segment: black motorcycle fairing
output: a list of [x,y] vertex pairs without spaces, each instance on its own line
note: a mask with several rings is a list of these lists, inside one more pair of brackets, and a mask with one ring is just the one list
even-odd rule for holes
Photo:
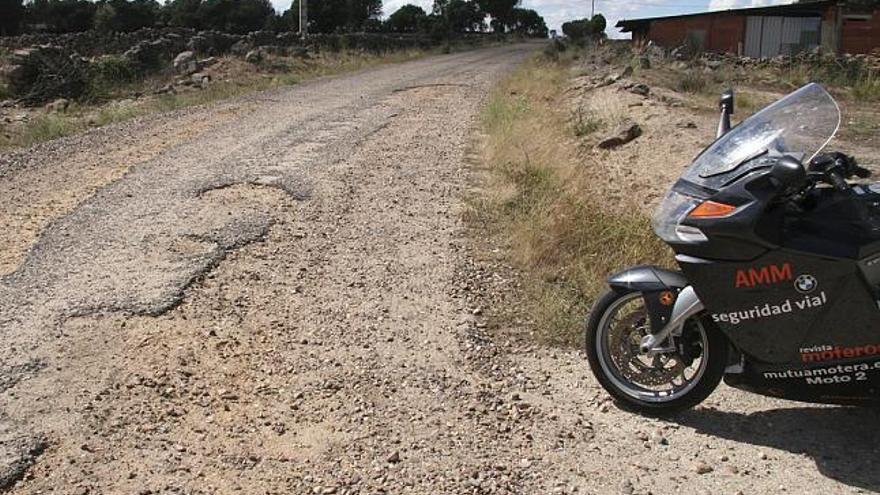
[[640,265],[612,275],[608,280],[608,284],[613,290],[632,291],[640,291],[648,311],[652,334],[659,332],[670,319],[675,300],[682,289],[690,284],[681,272],[674,271],[651,265]]
[[609,286],[613,289],[620,289],[628,291],[634,290],[642,292],[649,291],[661,291],[666,290],[681,289],[690,284],[681,272],[667,269],[651,265],[639,265],[620,272],[616,273],[609,277],[608,282]]

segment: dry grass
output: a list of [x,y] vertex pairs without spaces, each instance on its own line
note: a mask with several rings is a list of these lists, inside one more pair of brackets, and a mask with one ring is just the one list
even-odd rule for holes
[[[535,57],[495,88],[483,113],[482,122],[486,134],[485,159],[489,172],[485,189],[472,200],[467,218],[480,235],[489,232],[510,246],[509,258],[524,274],[524,312],[534,319],[540,339],[550,344],[571,345],[578,342],[591,301],[605,288],[605,279],[611,273],[632,264],[643,262],[665,262],[669,251],[654,237],[645,215],[607,207],[595,186],[597,163],[583,163],[599,159],[589,155],[584,158],[577,140],[572,138],[571,115],[563,109],[561,96],[569,74],[569,61]],[[592,119],[613,119],[620,109],[610,108],[605,111],[591,111]]]

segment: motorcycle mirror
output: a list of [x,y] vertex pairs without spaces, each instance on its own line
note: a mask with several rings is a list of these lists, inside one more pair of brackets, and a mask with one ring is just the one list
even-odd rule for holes
[[799,187],[806,181],[807,175],[806,171],[802,163],[794,157],[788,156],[783,156],[778,159],[771,168],[770,176],[782,185],[785,190],[795,189]]
[[735,99],[733,89],[728,89],[723,92],[720,98],[719,103],[721,114],[719,125],[716,137],[720,137],[727,133],[731,129],[730,117],[734,112],[734,103]]

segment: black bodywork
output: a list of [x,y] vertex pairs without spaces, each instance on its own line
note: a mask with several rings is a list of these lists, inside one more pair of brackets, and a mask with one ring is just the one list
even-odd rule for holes
[[880,184],[836,188],[814,184],[795,194],[787,193],[771,172],[774,160],[765,158],[766,163],[739,177],[733,177],[716,191],[680,180],[673,189],[690,196],[738,206],[734,213],[722,218],[686,218],[681,224],[697,227],[708,239],[698,243],[670,243],[683,274],[705,306],[705,318],[724,332],[737,356],[724,378],[728,385],[767,395],[804,401],[849,404],[877,403],[880,399],[880,308]]

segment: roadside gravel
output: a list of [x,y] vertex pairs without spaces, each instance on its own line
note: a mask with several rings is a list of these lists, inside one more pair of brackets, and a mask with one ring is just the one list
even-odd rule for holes
[[[524,329],[497,325],[516,288],[516,274],[494,257],[494,247],[462,227],[462,198],[473,181],[465,152],[472,143],[475,115],[490,86],[536,47],[517,45],[437,57],[281,89],[217,105],[131,122],[0,158],[0,192],[19,198],[0,207],[3,226],[32,225],[33,236],[2,236],[6,273],[0,286],[0,456],[0,481],[14,493],[339,493],[737,493],[877,490],[875,434],[852,426],[877,423],[874,412],[795,405],[721,389],[702,408],[669,422],[643,418],[616,409],[593,381],[579,352],[536,347]],[[27,198],[68,194],[32,213]]]

